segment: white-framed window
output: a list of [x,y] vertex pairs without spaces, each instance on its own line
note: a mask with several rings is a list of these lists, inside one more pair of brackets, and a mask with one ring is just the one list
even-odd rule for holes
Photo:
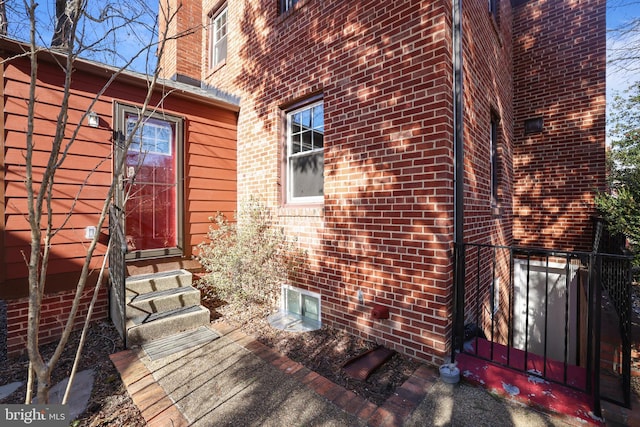
[[[148,117],[139,126],[136,133],[132,138],[129,148],[130,151],[139,151],[143,153],[150,153],[168,156],[172,156],[172,139],[174,136],[174,127],[171,122]],[[138,115],[130,115],[126,117],[126,136],[130,134],[138,121]]]
[[291,9],[295,6],[295,4],[299,2],[301,0],[280,0],[281,2],[281,13],[285,12]]
[[287,112],[286,118],[286,132],[287,202],[294,203],[321,203],[324,199],[324,116],[323,101],[321,100]]
[[210,67],[214,68],[226,61],[227,53],[227,34],[228,22],[227,18],[228,14],[226,5],[225,5],[212,15],[210,29],[211,27],[210,46]]
[[491,304],[492,308],[491,311],[492,317],[498,313],[500,306],[500,278],[496,277],[493,281],[491,288]]
[[499,176],[498,172],[499,164],[498,141],[499,123],[499,119],[496,114],[492,114],[490,124],[490,176],[491,206],[498,206],[499,198]]
[[304,321],[321,324],[321,298],[320,294],[313,292],[297,288],[287,284],[283,284],[281,290],[281,311],[288,314],[292,314],[300,317]]

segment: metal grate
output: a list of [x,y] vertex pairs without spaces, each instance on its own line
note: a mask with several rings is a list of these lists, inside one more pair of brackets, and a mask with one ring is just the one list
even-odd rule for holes
[[220,337],[217,333],[206,327],[202,326],[197,329],[173,335],[141,345],[147,355],[152,360],[157,360],[184,350],[207,344]]

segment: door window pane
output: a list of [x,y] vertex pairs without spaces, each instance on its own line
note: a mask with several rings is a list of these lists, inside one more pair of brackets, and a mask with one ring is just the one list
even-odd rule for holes
[[[162,120],[149,118],[139,127],[126,154],[125,209],[126,213],[125,228],[130,250],[139,251],[178,247],[177,209],[178,199],[177,155],[175,123]],[[132,132],[138,116],[134,114],[126,114],[126,126],[127,136]]]

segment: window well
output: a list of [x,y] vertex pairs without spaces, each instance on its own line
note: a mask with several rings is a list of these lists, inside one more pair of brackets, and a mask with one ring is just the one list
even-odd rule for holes
[[321,327],[321,298],[320,294],[297,288],[289,285],[283,284],[281,290],[280,309],[278,312],[271,314],[268,318],[269,323],[275,328],[291,332],[300,332],[316,330]]

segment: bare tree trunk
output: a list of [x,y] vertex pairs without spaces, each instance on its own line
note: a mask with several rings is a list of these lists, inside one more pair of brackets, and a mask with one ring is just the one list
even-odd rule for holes
[[87,332],[89,328],[93,310],[97,301],[102,282],[110,248],[112,243],[111,239],[110,239],[106,249],[99,275],[94,289],[94,293],[88,309],[77,350],[72,368],[64,395],[61,403],[66,405],[70,394],[73,382],[79,363]]
[[6,0],[0,0],[0,36],[7,36],[8,25],[6,11]]
[[25,400],[25,404],[31,404],[32,401],[33,391],[34,376],[33,371],[32,364],[33,363],[29,362],[28,367],[28,376],[27,383]]
[[[56,172],[63,164],[82,127],[78,125],[73,129],[69,129],[69,99],[71,92],[71,80],[77,53],[74,49],[75,40],[82,40],[82,34],[77,34],[78,20],[85,12],[86,0],[56,0],[56,28],[52,43],[59,53],[58,64],[65,72],[58,116],[50,118],[57,121],[56,131],[50,143],[48,161],[41,176],[34,172],[35,130],[38,78],[38,30],[36,26],[36,13],[37,3],[33,0],[26,0],[26,6],[31,25],[29,58],[30,62],[29,102],[27,108],[26,150],[25,157],[25,185],[27,196],[27,217],[31,234],[30,252],[24,255],[28,270],[29,294],[29,306],[27,328],[27,348],[29,359],[29,391],[26,398],[27,402],[31,401],[34,379],[37,384],[37,399],[40,404],[48,404],[48,395],[51,384],[51,376],[67,344],[74,325],[90,270],[91,260],[98,244],[99,232],[89,243],[76,286],[74,298],[61,336],[52,356],[46,361],[40,352],[39,339],[41,312],[50,253],[54,238],[72,217],[75,206],[80,197],[81,188],[61,225],[53,225],[52,219],[55,212],[53,204]],[[148,80],[148,89],[140,110],[139,119],[125,142],[125,150],[130,143],[146,113],[156,108],[151,102],[160,70],[158,66]],[[109,207],[125,161],[124,156],[114,164],[113,179],[106,195],[104,203],[98,213],[97,230],[101,230],[106,220]],[[84,123],[87,115],[120,73],[133,62],[134,56],[107,80],[104,86],[96,93],[78,123]],[[158,45],[158,57],[162,56],[167,35],[164,31]],[[81,186],[88,185],[92,170]],[[176,18],[174,13],[168,16],[167,22]],[[4,0],[0,0],[0,7],[4,7]],[[95,294],[90,306],[95,305]],[[102,161],[111,161],[110,156]],[[98,282],[95,292],[99,290]]]
[[73,29],[75,23],[78,18],[80,5],[81,0],[56,0],[56,24],[54,33],[52,37],[51,45],[53,48],[66,49],[71,46],[74,33]]

